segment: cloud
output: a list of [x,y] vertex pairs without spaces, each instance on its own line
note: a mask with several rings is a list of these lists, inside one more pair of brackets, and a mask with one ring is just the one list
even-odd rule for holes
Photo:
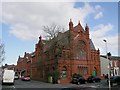
[[63,2],[59,3],[55,2],[16,2],[6,3],[8,2],[4,3],[3,1],[2,8],[2,22],[3,22],[10,25],[10,34],[14,35],[15,36],[20,39],[25,40],[33,40],[37,38],[41,35],[44,37],[45,36],[45,32],[43,32],[42,27],[48,25],[52,23],[55,23],[64,27],[65,27],[65,30],[68,30],[68,26],[69,20],[71,17],[75,25],[79,22],[75,22],[79,20],[80,20],[82,25],[84,25],[86,17],[90,15],[90,14],[94,14],[96,11],[95,7],[90,6],[90,4],[89,3],[85,3],[83,7],[75,8],[74,7],[75,3],[71,2]]
[[[39,37],[37,35],[38,32],[39,34],[38,30],[34,31],[35,30],[29,30],[29,27],[25,25],[21,24],[17,24],[10,28],[12,30],[9,31],[11,35],[12,34],[16,36],[16,37],[21,39],[24,40],[34,40],[34,38]],[[36,36],[37,37],[35,37],[35,36]]]
[[103,17],[103,9],[100,5],[96,5],[95,8],[95,13],[94,11],[95,14],[95,18],[94,16],[95,21],[97,19],[99,19]]
[[95,44],[96,48],[99,48],[100,49],[100,53],[105,55],[106,53],[106,49],[105,42],[102,40],[106,39],[107,40],[107,44],[108,52],[111,52],[111,54],[118,55],[118,34],[112,35],[109,34],[108,36],[109,31],[110,33],[114,28],[115,27],[111,24],[109,23],[107,24],[100,24],[94,27],[93,28],[91,32],[90,30],[90,37],[91,37],[94,44]]
[[101,10],[103,8],[99,5],[96,5],[95,8],[97,10]]
[[99,12],[94,18],[94,19],[98,19],[102,17],[103,17],[103,13],[101,12]]
[[100,24],[96,26],[94,26],[91,32],[91,36],[97,38],[103,37],[106,36],[107,33],[113,29],[113,25],[109,23],[105,25],[104,24]]

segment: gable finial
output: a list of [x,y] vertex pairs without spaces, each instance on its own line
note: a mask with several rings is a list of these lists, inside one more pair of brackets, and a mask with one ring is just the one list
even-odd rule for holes
[[41,37],[40,35],[39,40],[42,41],[42,36]]
[[78,22],[78,25],[80,25],[80,19]]
[[88,24],[87,26],[87,22],[86,25],[85,30],[88,31],[89,29]]
[[69,30],[72,30],[73,28],[73,24],[72,19],[70,19],[69,26]]
[[72,22],[72,19],[70,17],[70,22]]

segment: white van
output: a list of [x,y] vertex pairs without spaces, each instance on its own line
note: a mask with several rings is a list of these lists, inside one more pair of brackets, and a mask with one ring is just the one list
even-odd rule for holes
[[4,70],[3,73],[2,80],[2,84],[7,83],[14,84],[14,77],[15,73],[14,70]]

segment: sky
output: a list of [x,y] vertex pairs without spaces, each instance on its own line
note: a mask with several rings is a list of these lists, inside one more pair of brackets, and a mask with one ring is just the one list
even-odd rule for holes
[[0,19],[0,25],[1,29],[0,32],[1,40],[5,45],[5,59],[4,63],[11,64],[16,64],[19,56],[23,57],[25,52],[31,53],[31,52],[35,51],[35,45],[38,41],[39,36],[41,35],[44,40],[46,33],[42,30],[44,25],[45,26],[49,25],[53,23],[54,23],[61,26],[65,28],[65,30],[68,30],[68,25],[71,18],[75,26],[77,25],[79,20],[83,27],[84,28],[87,22],[90,30],[90,37],[92,40],[94,44],[96,49],[100,48],[100,54],[102,55],[106,55],[106,51],[105,42],[102,40],[106,39],[107,41],[107,51],[112,53],[111,54],[114,56],[118,56],[118,2],[87,2],[80,2],[76,1],[68,2],[54,2],[56,1],[50,2],[34,2],[31,0],[33,2],[26,2],[18,0],[20,2],[15,2],[15,0],[12,1],[14,2],[9,2],[6,0],[5,1],[1,3],[0,8],[1,8]]

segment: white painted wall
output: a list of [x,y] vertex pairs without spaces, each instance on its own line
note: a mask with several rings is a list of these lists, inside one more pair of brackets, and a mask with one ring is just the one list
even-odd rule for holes
[[108,74],[108,66],[109,60],[105,59],[107,58],[101,57],[100,58],[100,63],[101,71],[101,75],[102,77],[104,73],[104,75]]

